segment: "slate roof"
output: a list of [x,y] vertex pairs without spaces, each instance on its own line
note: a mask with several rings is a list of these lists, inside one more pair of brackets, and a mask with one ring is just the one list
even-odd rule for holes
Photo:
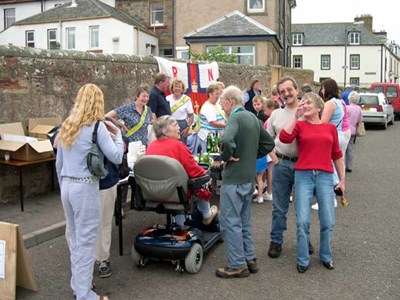
[[100,1],[94,0],[76,0],[77,6],[75,7],[71,7],[71,1],[57,7],[17,22],[13,24],[15,25],[38,24],[54,22],[65,21],[80,20],[100,18],[113,18],[129,25],[135,26],[139,28],[143,31],[154,36],[154,33],[146,27],[143,23]]
[[[356,25],[352,23],[320,23],[316,24],[292,24],[291,33],[303,33],[303,46],[341,46],[345,45],[345,30],[349,32],[354,31],[361,33],[360,40],[360,45],[377,45],[386,44],[386,37],[378,34],[375,34],[366,29],[363,24]],[[296,45],[292,46],[296,48]]]
[[183,37],[187,40],[198,40],[208,38],[235,38],[245,37],[248,39],[256,40],[258,38],[263,37],[265,40],[265,37],[272,37],[276,38],[276,33],[272,30],[241,13],[238,11],[234,11],[204,26],[199,28]]

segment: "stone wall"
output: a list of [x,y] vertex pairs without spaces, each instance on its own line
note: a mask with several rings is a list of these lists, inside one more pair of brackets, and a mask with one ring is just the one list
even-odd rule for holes
[[[28,124],[28,118],[49,117],[61,116],[65,120],[71,108],[77,92],[82,85],[89,82],[97,84],[104,91],[106,112],[127,102],[132,98],[138,86],[144,84],[152,85],[154,74],[159,71],[155,58],[123,55],[109,55],[67,51],[54,51],[8,46],[0,46],[0,123],[22,122],[25,128]],[[220,78],[226,85],[234,84],[245,90],[253,78],[259,78],[263,84],[263,88],[268,88],[271,84],[271,67],[240,66],[232,64],[220,64]],[[25,167],[23,172],[24,188],[24,196],[32,195],[46,192],[50,190],[50,168],[44,164]],[[19,200],[19,179],[17,170],[12,167],[0,165],[0,202],[13,202]],[[293,75],[300,83],[312,83],[313,74],[309,71],[286,69],[282,69],[282,75]]]

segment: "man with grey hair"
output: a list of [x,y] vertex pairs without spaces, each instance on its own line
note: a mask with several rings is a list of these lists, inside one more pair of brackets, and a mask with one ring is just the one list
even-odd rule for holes
[[223,162],[222,183],[220,197],[220,230],[223,238],[228,260],[228,267],[216,269],[216,275],[223,278],[246,277],[258,271],[252,233],[252,214],[251,210],[252,196],[255,185],[254,179],[256,172],[256,158],[264,156],[274,148],[274,143],[255,115],[245,110],[243,106],[242,93],[240,89],[234,86],[230,86],[225,89],[221,98],[221,105],[228,117],[227,124],[221,143],[221,158]]

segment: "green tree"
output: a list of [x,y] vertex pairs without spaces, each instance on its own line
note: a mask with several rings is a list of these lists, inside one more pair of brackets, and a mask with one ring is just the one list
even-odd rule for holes
[[224,48],[220,45],[219,46],[208,51],[203,52],[199,53],[195,51],[190,48],[189,50],[191,59],[198,60],[202,60],[213,61],[231,63],[237,63],[237,58],[236,54],[229,54],[225,52]]

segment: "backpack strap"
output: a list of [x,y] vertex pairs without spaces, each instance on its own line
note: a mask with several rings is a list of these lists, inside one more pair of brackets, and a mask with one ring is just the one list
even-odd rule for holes
[[98,120],[95,125],[94,130],[92,136],[92,143],[96,143],[97,145],[97,132],[100,121],[101,120]]

